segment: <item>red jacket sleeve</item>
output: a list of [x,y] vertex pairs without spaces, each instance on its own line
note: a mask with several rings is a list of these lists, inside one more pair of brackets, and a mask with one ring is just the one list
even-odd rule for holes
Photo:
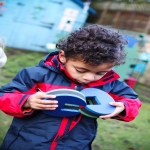
[[12,116],[18,117],[22,117],[28,115],[30,115],[32,112],[32,110],[28,111],[27,109],[26,111],[22,109],[22,106],[27,99],[28,99],[29,95],[25,94],[20,94],[17,92],[13,93],[14,94],[10,93],[6,93],[2,96],[0,98],[0,109],[5,113]]
[[30,79],[28,74],[27,73],[25,69],[22,69],[11,82],[2,87],[1,86],[0,93],[0,110],[1,110],[5,113],[12,116],[19,117],[24,117],[24,116],[32,114],[33,110],[32,109],[28,110],[23,110],[22,107],[23,105],[26,101],[30,95],[36,92],[36,90],[34,91],[32,90],[34,86],[34,82]]
[[113,87],[111,91],[110,93],[109,91],[109,93],[117,103],[117,101],[119,102],[123,102],[125,107],[125,109],[121,114],[122,117],[113,117],[116,119],[128,122],[133,120],[135,119],[139,112],[139,108],[140,108],[142,104],[140,100],[139,101],[138,96],[136,92],[125,83],[123,82],[117,81],[116,80],[114,85],[113,83]]
[[139,108],[141,107],[142,103],[141,104],[140,100],[136,99],[132,100],[134,99],[130,99],[127,98],[120,100],[124,103],[125,107],[125,113],[124,117],[118,118],[120,120],[127,121],[127,122],[131,121],[135,119],[139,112]]

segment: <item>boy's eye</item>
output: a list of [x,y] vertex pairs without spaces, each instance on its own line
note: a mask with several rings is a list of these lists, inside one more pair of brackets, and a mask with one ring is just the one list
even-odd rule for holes
[[104,76],[106,73],[95,73],[98,75]]
[[87,71],[83,71],[76,69],[77,72],[81,73],[85,73]]

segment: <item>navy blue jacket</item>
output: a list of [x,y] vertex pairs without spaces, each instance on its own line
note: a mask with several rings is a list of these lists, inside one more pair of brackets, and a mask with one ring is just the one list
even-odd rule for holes
[[[75,89],[79,91],[85,88],[90,87],[94,87],[102,90],[106,92],[112,96],[115,101],[119,101],[123,102],[125,106],[124,117],[120,118],[121,117],[116,118],[117,120],[126,121],[131,121],[137,116],[139,107],[141,106],[141,102],[138,100],[137,95],[130,87],[123,82],[118,80],[119,76],[113,71],[108,72],[103,78],[98,81],[94,82],[84,85],[77,83],[68,77],[65,70],[61,64],[58,59],[58,52],[53,52],[46,56],[37,66],[24,68],[16,75],[12,81],[4,86],[0,90],[0,109],[6,114],[14,116],[13,121],[1,146],[0,150],[50,150],[51,144],[59,130],[63,118],[57,117],[53,117],[45,114],[39,110],[23,110],[22,106],[28,98],[28,97],[36,92],[36,87],[46,92],[50,90],[55,89],[62,88]],[[80,120],[72,130],[68,132],[70,126],[74,117],[67,117],[68,121],[64,130],[64,133],[62,137],[58,137],[56,141],[57,143],[56,150],[91,150],[91,144],[94,139],[96,135],[97,129],[97,124],[96,119],[87,117],[85,116],[77,115],[75,119],[82,117]]]

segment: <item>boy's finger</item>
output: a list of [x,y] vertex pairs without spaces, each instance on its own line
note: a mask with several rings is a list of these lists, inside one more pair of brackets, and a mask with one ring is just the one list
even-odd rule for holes
[[49,95],[43,92],[37,92],[36,95],[38,95],[38,98],[56,98],[56,95]]
[[39,103],[42,104],[49,105],[47,104],[53,105],[54,104],[58,104],[58,101],[56,100],[40,100]]
[[110,102],[109,104],[113,106],[118,106],[118,102]]
[[121,102],[110,102],[109,104],[113,106],[122,106],[124,104]]
[[57,105],[47,105],[40,104],[36,105],[35,109],[36,107],[36,109],[45,110],[54,110],[59,106]]
[[102,118],[110,118],[115,116],[118,115],[118,111],[117,110],[112,113],[107,115],[101,116],[99,117]]
[[44,98],[56,98],[56,95],[49,95],[45,94],[41,96]]
[[104,119],[112,118],[110,117],[113,115],[106,115],[104,116],[99,116],[99,118]]

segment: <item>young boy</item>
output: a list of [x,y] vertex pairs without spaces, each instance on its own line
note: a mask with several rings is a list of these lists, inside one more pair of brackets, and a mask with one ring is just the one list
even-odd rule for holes
[[[11,83],[7,84],[1,88],[0,99],[0,109],[7,114],[15,117],[1,146],[1,150],[23,150],[21,149],[31,150],[90,150],[92,142],[96,136],[97,126],[96,119],[84,116],[80,114],[73,117],[55,117],[44,114],[42,110],[53,110],[57,108],[59,104],[57,100],[42,100],[45,98],[55,98],[55,95],[46,95],[45,92],[55,89],[63,88],[74,89],[80,91],[85,88],[91,87],[100,89],[108,93],[114,98],[115,102],[112,102],[111,105],[116,106],[116,110],[112,114],[99,117],[103,119],[114,118],[123,121],[131,121],[137,116],[139,108],[141,104],[136,93],[127,85],[125,83],[118,80],[119,76],[112,69],[113,67],[124,63],[126,55],[123,49],[127,41],[119,34],[117,32],[111,31],[99,25],[89,25],[91,26],[84,27],[71,33],[67,38],[60,40],[56,47],[60,50],[49,54],[34,67],[23,68],[14,78]],[[37,88],[44,92],[36,92]]]

